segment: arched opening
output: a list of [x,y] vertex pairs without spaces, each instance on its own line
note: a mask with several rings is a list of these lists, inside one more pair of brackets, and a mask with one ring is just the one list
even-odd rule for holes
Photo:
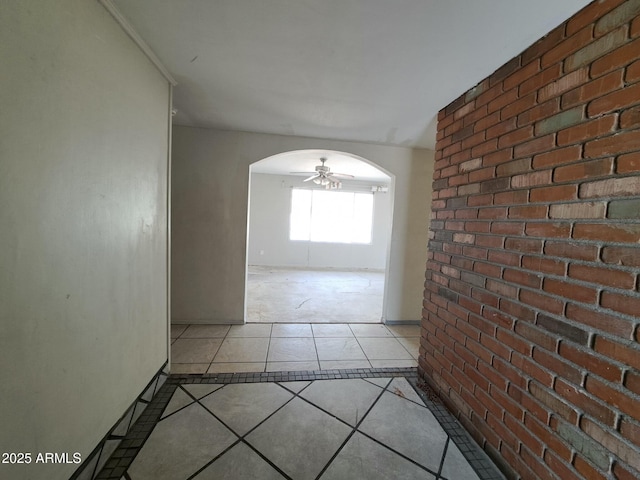
[[284,152],[253,163],[250,168],[245,307],[245,321],[251,323],[373,323],[385,321],[386,290],[393,211],[394,176],[365,158],[348,153],[330,150],[313,149]]

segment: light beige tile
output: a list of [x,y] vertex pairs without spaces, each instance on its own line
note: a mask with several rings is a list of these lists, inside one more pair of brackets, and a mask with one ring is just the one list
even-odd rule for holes
[[396,338],[411,355],[415,359],[419,358],[418,357],[420,341],[420,337],[410,337],[400,338]]
[[313,334],[315,338],[328,337],[353,337],[353,334],[348,324],[312,324]]
[[419,337],[421,328],[420,325],[387,325],[387,328],[391,331],[394,336],[399,337]]
[[355,338],[351,337],[352,338],[316,338],[315,341],[319,360],[365,360],[367,359],[363,351]]
[[247,324],[243,325],[232,325],[227,335],[229,337],[270,337],[271,333],[272,324]]
[[320,366],[322,370],[345,369],[371,368],[371,364],[366,360],[345,360],[341,361],[321,361]]
[[215,363],[236,363],[259,362],[265,362],[267,354],[269,342],[269,338],[231,338],[227,337],[222,343],[218,352],[213,361]]
[[320,368],[317,361],[306,361],[304,362],[267,362],[266,369],[267,372],[278,371],[315,371],[320,370]]
[[358,339],[359,342],[367,357],[370,361],[374,359],[378,360],[383,359],[391,359],[395,360],[408,359],[412,359],[412,357],[409,353],[396,338],[376,338],[364,337]]
[[230,329],[230,325],[190,325],[184,332],[181,336],[181,338],[224,338]]
[[313,338],[271,338],[267,360],[269,362],[288,362],[311,361],[317,361],[317,355]]
[[271,335],[273,337],[313,337],[312,329],[310,324],[273,324]]
[[206,373],[210,363],[171,363],[171,374],[197,374]]
[[248,362],[246,363],[212,363],[206,373],[235,373],[258,372],[265,372],[265,362]]
[[351,324],[350,327],[353,333],[357,337],[393,337],[392,333],[388,330],[386,326],[381,324]]
[[179,338],[171,345],[171,361],[177,363],[210,363],[221,345],[223,339],[213,339],[209,338],[203,339],[185,339]]
[[373,368],[413,368],[417,366],[417,361],[412,359],[396,360],[390,360],[369,360]]
[[171,338],[174,339],[178,338],[183,332],[187,329],[188,325],[172,324],[171,327]]

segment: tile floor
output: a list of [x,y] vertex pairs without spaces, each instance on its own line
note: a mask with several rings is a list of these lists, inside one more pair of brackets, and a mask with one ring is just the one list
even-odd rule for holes
[[[287,374],[256,374],[255,383],[233,383],[253,379],[230,376],[219,384],[220,377],[173,376],[148,409],[156,417],[138,422],[143,428],[122,443],[135,449],[117,451],[97,478],[115,478],[128,480],[255,479],[389,479],[478,480],[503,478],[487,460],[469,454],[469,440],[461,441],[437,415],[439,410],[431,407],[423,392],[419,395],[407,378],[415,378],[415,369],[400,373],[388,370],[359,371],[360,378],[321,380],[287,381],[292,378],[311,378],[315,375],[309,372],[298,377]],[[272,382],[266,375],[285,380]]]
[[246,315],[247,322],[286,323],[365,323],[380,322],[382,317],[383,297],[385,278],[384,272],[368,270],[313,269],[258,266],[248,266],[246,297],[247,302]]
[[264,324],[249,323],[244,325],[172,325],[171,374],[184,374],[289,371],[307,371],[364,368],[415,367],[417,362],[420,334],[420,327],[416,325],[386,326],[382,324],[288,324],[282,323]]

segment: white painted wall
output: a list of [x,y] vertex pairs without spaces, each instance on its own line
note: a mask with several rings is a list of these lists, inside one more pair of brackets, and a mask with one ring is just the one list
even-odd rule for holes
[[[167,172],[169,129],[169,85],[97,1],[75,0],[22,0],[2,3],[0,19],[0,55],[3,73],[0,77],[0,341],[0,452],[80,452],[85,459],[167,359]],[[68,479],[78,464],[34,464],[15,466],[0,464],[0,477],[15,479]]]
[[[372,230],[372,240],[370,244],[348,244],[302,241],[290,241],[289,236],[292,188],[309,188],[308,184],[303,183],[304,177],[288,176],[252,173],[250,187],[248,264],[253,265],[369,269],[384,270],[386,265],[391,224],[391,194],[380,193],[374,194],[374,214]],[[360,184],[343,182],[343,191],[371,192],[371,183]]]
[[427,245],[434,154],[430,150],[311,138],[213,130],[209,129],[174,126],[172,182],[172,321],[176,323],[242,323],[244,319],[248,218],[249,164],[279,153],[307,149],[325,149],[351,153],[369,160],[396,176],[393,200],[394,218],[390,244],[389,269],[386,285],[386,301],[383,314],[384,320],[419,320],[421,315]]

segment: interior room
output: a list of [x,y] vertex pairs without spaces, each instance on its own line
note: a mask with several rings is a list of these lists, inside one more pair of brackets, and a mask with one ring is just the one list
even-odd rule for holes
[[260,1],[246,0],[23,0],[0,5],[0,245],[0,479],[204,480],[212,478],[502,480],[542,479],[627,480],[640,478],[640,14],[639,0],[430,0]]

